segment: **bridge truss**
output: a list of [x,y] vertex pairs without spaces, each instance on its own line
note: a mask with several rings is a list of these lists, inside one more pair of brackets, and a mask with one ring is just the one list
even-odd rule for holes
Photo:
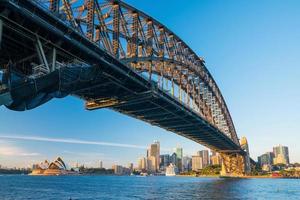
[[193,50],[175,34],[166,27],[151,17],[140,11],[120,1],[110,0],[87,0],[81,1],[55,0],[45,1],[41,0],[40,3],[56,15],[63,15],[67,23],[74,28],[74,30],[88,38],[91,41],[106,51],[115,58],[120,60],[136,71],[147,77],[150,82],[155,81],[162,90],[168,92],[182,103],[188,106],[194,110],[202,117],[215,126],[229,137],[235,142],[238,143],[237,135],[229,112],[218,86],[205,66],[203,59],[197,56]]
[[[175,34],[156,20],[139,10],[119,0],[38,0],[34,1],[26,0],[0,0],[0,46],[0,67],[4,69],[7,77],[2,79],[0,98],[8,108],[15,110],[31,109],[44,103],[54,97],[63,97],[70,94],[86,100],[86,108],[90,110],[107,107],[177,133],[209,147],[220,152],[238,153],[244,155],[239,143],[232,119],[223,97],[215,81],[205,66],[205,61],[200,57],[183,41]],[[8,95],[7,90],[15,91]]]

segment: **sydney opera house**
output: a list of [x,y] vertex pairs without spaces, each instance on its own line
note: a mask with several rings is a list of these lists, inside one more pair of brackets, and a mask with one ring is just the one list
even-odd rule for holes
[[30,175],[42,175],[46,176],[57,175],[67,175],[73,173],[70,171],[68,171],[66,166],[63,160],[59,157],[54,161],[55,162],[50,163],[46,160],[43,162],[35,166]]

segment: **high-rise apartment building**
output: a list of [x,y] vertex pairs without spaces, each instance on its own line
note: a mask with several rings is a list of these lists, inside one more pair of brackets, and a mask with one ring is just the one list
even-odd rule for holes
[[150,145],[150,146],[147,152],[147,158],[148,170],[153,171],[158,171],[160,163],[160,143],[158,141],[154,141],[154,143]]
[[183,157],[183,149],[180,147],[176,147],[174,150],[174,151],[176,154],[178,159],[182,159]]
[[201,150],[203,151],[200,151],[199,150],[198,155],[200,155],[202,159],[202,168],[204,168],[208,166],[209,166],[209,159],[210,161],[209,156],[209,151],[207,150]]
[[275,157],[274,158],[274,164],[289,164],[289,154],[288,147],[280,145],[279,146],[273,147],[273,152]]
[[168,154],[163,154],[165,155],[160,155],[160,169],[164,170],[165,168],[169,166],[170,162],[170,155]]
[[158,170],[157,167],[157,160],[155,156],[149,156],[147,159],[147,171],[150,172],[156,172]]
[[139,159],[138,162],[138,169],[141,171],[145,171],[147,168],[147,164],[146,159],[147,158],[143,157]]
[[177,155],[178,154],[174,153],[170,156],[170,163],[172,163],[172,164],[177,166]]
[[182,162],[183,154],[183,149],[180,147],[176,147],[174,150],[174,151],[176,154],[177,159],[176,164],[177,167],[179,171],[183,171],[183,166]]
[[187,156],[184,156],[182,160],[183,171],[190,171],[192,168],[192,158]]

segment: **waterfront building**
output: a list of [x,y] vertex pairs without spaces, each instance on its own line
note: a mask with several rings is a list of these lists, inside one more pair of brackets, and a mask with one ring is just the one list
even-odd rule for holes
[[123,173],[123,167],[119,165],[113,165],[112,168],[114,172],[114,174],[118,175],[122,175]]
[[39,164],[34,166],[35,169],[33,169],[31,174],[29,175],[43,175],[47,176],[56,175],[64,175],[72,173],[73,172],[68,171],[66,166],[63,160],[59,157],[53,162],[49,163],[47,160]]
[[[154,143],[150,145],[149,149],[148,147],[147,155],[147,159],[150,164],[154,166],[148,166],[149,169],[156,169],[153,171],[157,171],[159,170],[160,158],[160,143],[158,141],[154,141]],[[154,162],[153,158],[154,156],[155,160]]]
[[212,151],[212,154],[210,158],[210,164],[213,165],[221,165],[222,162],[221,157],[222,156],[218,155],[220,154],[214,151]]
[[202,157],[198,154],[193,156],[192,157],[192,170],[194,171],[198,171],[202,169],[203,168]]
[[178,168],[176,167],[177,166],[171,163],[167,168],[166,166],[166,176],[176,176],[174,175],[178,174]]
[[289,161],[289,154],[288,147],[280,145],[273,147],[273,152],[275,157],[274,160],[274,164],[287,164],[291,163]]
[[265,165],[271,165],[273,164],[274,154],[273,152],[266,152],[266,153],[261,155],[261,156],[258,157],[258,163],[261,167]]
[[145,171],[147,168],[146,159],[147,158],[143,157],[139,159],[138,162],[138,169],[141,171]]
[[192,168],[192,158],[187,156],[184,156],[182,159],[183,171],[190,171]]
[[46,159],[45,161],[40,163],[39,166],[39,168],[44,169],[45,169],[49,168],[49,164],[50,165],[48,161]]
[[99,168],[102,169],[103,167],[103,163],[100,159],[99,166]]
[[67,168],[63,160],[59,157],[54,161],[55,162],[50,163],[49,168],[44,171],[44,175],[56,175],[65,174],[67,169]]

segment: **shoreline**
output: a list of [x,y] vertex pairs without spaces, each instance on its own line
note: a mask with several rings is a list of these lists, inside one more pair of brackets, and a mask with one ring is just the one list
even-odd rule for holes
[[176,175],[176,177],[189,177],[193,178],[191,177],[198,178],[222,178],[227,179],[225,178],[232,179],[300,179],[300,177],[282,177],[266,176],[244,176],[232,177],[228,176],[212,175],[197,175],[199,176],[193,175]]
[[[179,177],[185,178],[189,177],[190,178],[209,178],[236,179],[300,179],[300,177],[282,177],[264,176],[246,176],[232,177],[228,176],[212,175],[202,175],[198,176],[192,175],[177,175],[172,177]],[[126,176],[130,177],[130,175],[124,175],[106,174],[72,174],[48,175],[38,174],[40,175],[24,174],[0,174],[0,176],[18,175],[23,176],[112,176],[121,177]],[[154,176],[150,176],[151,177],[156,177]],[[144,177],[148,177],[148,176],[144,176]],[[166,176],[164,177],[168,177],[170,176]],[[163,176],[158,176],[161,177]]]

